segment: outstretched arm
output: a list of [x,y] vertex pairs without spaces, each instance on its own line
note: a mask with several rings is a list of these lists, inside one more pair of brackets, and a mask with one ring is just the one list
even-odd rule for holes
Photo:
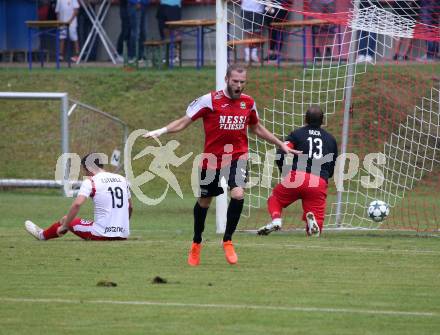
[[158,137],[163,134],[168,133],[175,133],[180,131],[184,129],[192,122],[191,118],[185,115],[183,117],[173,121],[166,126],[162,128],[147,132],[147,133],[142,136],[145,138],[154,137]]
[[254,134],[263,139],[279,147],[286,153],[296,154],[300,154],[303,152],[293,149],[289,148],[289,146],[280,140],[272,133],[268,130],[259,122],[257,124],[251,125],[250,124],[249,128]]

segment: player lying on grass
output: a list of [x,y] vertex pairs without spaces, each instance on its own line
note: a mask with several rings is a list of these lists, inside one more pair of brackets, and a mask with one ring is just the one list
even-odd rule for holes
[[205,146],[199,176],[200,195],[194,207],[194,230],[193,241],[188,258],[188,265],[197,266],[200,262],[202,235],[208,210],[213,197],[223,194],[223,189],[220,184],[220,179],[224,177],[229,187],[231,197],[227,211],[227,219],[225,232],[223,238],[223,247],[226,259],[229,264],[236,264],[238,259],[232,243],[232,237],[238,224],[244,203],[244,190],[247,176],[248,130],[268,142],[279,146],[283,152],[296,154],[298,151],[290,148],[277,138],[260,123],[255,103],[253,98],[243,93],[247,79],[247,72],[245,67],[238,65],[232,65],[228,67],[225,79],[226,83],[225,89],[211,92],[193,101],[187,108],[186,115],[170,123],[166,127],[149,132],[144,137],[157,137],[166,133],[175,133],[181,131],[199,118],[203,120],[205,137]]
[[[46,229],[42,229],[29,220],[25,222],[25,230],[39,240],[47,240],[60,237],[70,231],[74,234],[85,240],[125,240],[129,235],[129,222],[132,212],[132,206],[131,197],[128,184],[126,180],[123,176],[105,171],[99,159],[99,154],[87,154],[80,163],[87,178],[83,182],[76,198],[73,202],[67,215],[66,215]],[[89,197],[93,199],[94,205],[94,221],[89,221],[76,217],[82,205]]]
[[[328,132],[321,127],[323,120],[323,112],[319,106],[312,106],[306,111],[305,120],[306,125],[290,133],[286,140],[289,146],[305,153],[294,157],[288,173],[283,177],[283,181],[275,186],[268,200],[268,210],[272,218],[272,222],[260,228],[257,233],[261,235],[267,235],[272,232],[281,229],[282,223],[282,210],[297,200],[302,199],[303,214],[302,218],[306,223],[306,235],[319,235],[323,227],[326,205],[328,179],[333,176],[335,164],[338,154],[336,139]],[[276,162],[282,173],[284,161],[284,152],[278,151],[279,158]]]

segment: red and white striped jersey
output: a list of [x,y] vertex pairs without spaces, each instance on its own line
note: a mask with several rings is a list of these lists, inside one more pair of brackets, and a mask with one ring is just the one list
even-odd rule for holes
[[[247,159],[248,149],[248,142],[247,129],[248,125],[253,125],[259,122],[255,101],[250,96],[243,94],[237,99],[232,99],[227,96],[223,90],[209,93],[193,101],[188,107],[186,113],[193,121],[202,118],[204,127],[205,134],[204,157],[202,165],[203,168],[217,169],[229,164],[231,160],[237,160],[238,158]],[[222,159],[222,155],[228,155],[230,158]],[[215,156],[216,161],[212,160]],[[213,155],[214,157],[208,158]]]

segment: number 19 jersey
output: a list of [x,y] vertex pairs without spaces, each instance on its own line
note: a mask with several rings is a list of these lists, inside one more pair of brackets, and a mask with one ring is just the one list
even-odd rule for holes
[[126,180],[123,176],[117,174],[106,172],[101,172],[83,181],[80,189],[78,195],[82,195],[86,197],[92,197],[94,204],[94,222],[92,226],[92,234],[98,236],[127,238],[129,235],[129,203],[128,201],[131,197],[128,184]]

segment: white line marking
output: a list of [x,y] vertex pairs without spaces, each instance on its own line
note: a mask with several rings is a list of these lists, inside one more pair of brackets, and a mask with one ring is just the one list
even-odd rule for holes
[[407,311],[381,310],[355,309],[341,308],[327,308],[311,307],[289,306],[273,306],[230,304],[201,304],[189,303],[167,302],[143,301],[128,301],[106,300],[83,300],[47,298],[14,298],[0,297],[0,302],[27,303],[53,303],[76,304],[89,304],[112,305],[150,306],[170,307],[185,308],[190,307],[194,308],[231,309],[247,309],[271,311],[309,312],[326,313],[368,314],[373,315],[411,316],[424,317],[438,317],[439,313],[431,312]]
[[[312,249],[317,250],[333,251],[348,252],[366,252],[379,253],[383,252],[390,253],[415,254],[440,255],[440,251],[425,249],[427,250],[408,249],[378,248],[371,248],[358,246],[338,247],[315,245],[305,242],[300,242],[300,244],[282,244],[260,243],[249,243],[235,242],[234,245],[241,247],[245,247],[250,248],[255,247],[260,248],[262,247],[270,249],[284,249],[288,248],[295,249],[303,249],[308,250]],[[163,244],[182,244],[190,246],[190,241],[154,240],[143,240],[142,238],[134,237],[135,239],[124,241],[124,244],[128,243]],[[221,245],[221,240],[218,241],[202,242],[206,245]]]

